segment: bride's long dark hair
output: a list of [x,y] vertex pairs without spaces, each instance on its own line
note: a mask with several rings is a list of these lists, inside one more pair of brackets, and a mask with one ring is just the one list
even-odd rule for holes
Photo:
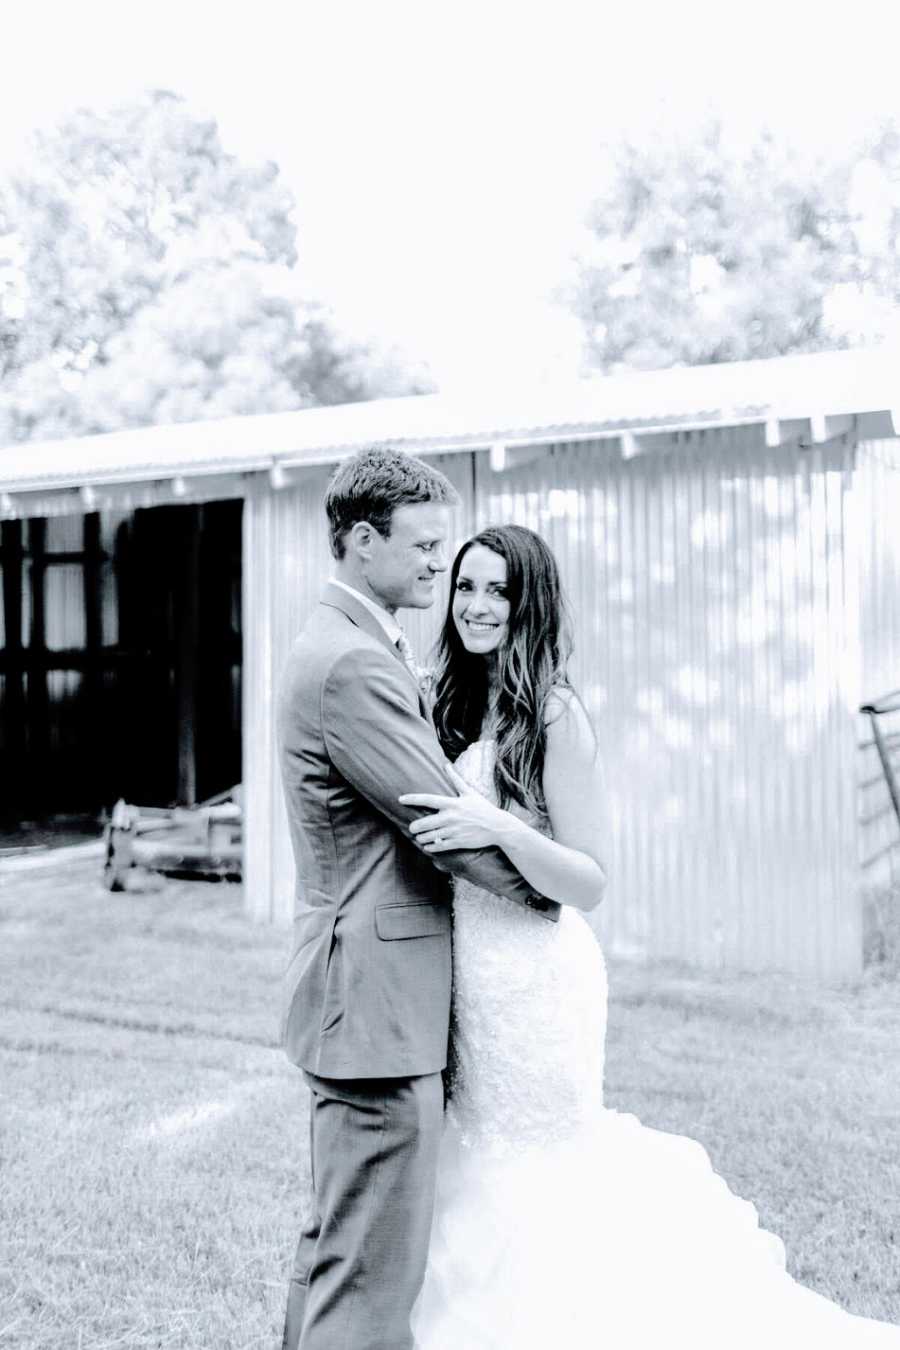
[[[570,688],[567,666],[571,650],[571,626],[554,556],[545,542],[534,532],[518,525],[490,526],[467,541],[457,553],[451,568],[451,601],[437,648],[434,718],[438,736],[446,755],[452,760],[481,735],[493,684],[496,698],[491,729],[497,743],[494,777],[499,803],[506,808],[512,801],[539,815],[547,815],[542,780],[545,754],[547,703],[553,689]],[[506,586],[510,609],[506,640],[497,653],[496,666],[484,657],[468,653],[453,620],[452,608],[460,567],[468,550],[479,544],[505,559],[507,574]]]

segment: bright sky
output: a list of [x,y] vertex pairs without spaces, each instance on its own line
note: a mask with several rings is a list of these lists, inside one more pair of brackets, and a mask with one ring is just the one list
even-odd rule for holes
[[151,4],[82,0],[76,5],[30,0],[4,19],[0,71],[0,167],[15,153],[24,133],[78,103],[100,104],[151,86],[172,88],[218,120],[227,148],[277,161],[297,195],[301,253],[310,288],[354,335],[396,343],[428,364],[444,389],[482,379],[489,368],[498,379],[541,379],[576,368],[577,330],[549,297],[567,274],[585,210],[601,183],[601,141],[623,126],[650,136],[661,121],[689,124],[710,106],[739,134],[765,122],[803,144],[851,137],[867,120],[899,111],[896,0],[859,0],[837,7],[824,0],[763,0],[737,5],[706,0],[510,3],[499,0],[262,0],[231,6],[227,0],[156,0]]

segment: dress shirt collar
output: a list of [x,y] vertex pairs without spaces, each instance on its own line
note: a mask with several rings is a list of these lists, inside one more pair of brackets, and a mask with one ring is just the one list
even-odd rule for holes
[[392,645],[396,646],[397,641],[402,631],[401,625],[397,622],[396,618],[383,607],[366,595],[342,580],[332,577],[332,584],[337,585],[349,593],[365,606],[382,627]]

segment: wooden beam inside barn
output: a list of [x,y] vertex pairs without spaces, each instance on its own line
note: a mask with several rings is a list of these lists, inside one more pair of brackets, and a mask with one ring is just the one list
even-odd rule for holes
[[180,509],[182,560],[181,588],[176,597],[176,631],[175,670],[178,736],[178,771],[177,792],[178,800],[185,805],[194,805],[197,800],[196,731],[197,703],[197,667],[199,647],[199,601],[200,543],[203,524],[203,507],[192,509]]
[[[0,562],[2,566],[2,586],[6,663],[0,671],[4,680],[4,701],[6,710],[4,755],[6,771],[5,775],[8,786],[23,781],[26,747],[25,692],[22,641],[22,614],[23,526],[21,521],[4,522],[0,528]],[[2,809],[7,811],[13,804],[3,792]]]
[[30,618],[27,669],[27,717],[30,739],[28,759],[28,772],[25,779],[27,797],[36,801],[38,785],[45,774],[50,771],[50,724],[47,670],[45,582],[47,561],[46,552],[46,521],[38,519],[29,521],[28,534],[30,562],[29,566]]
[[[84,719],[92,737],[99,739],[101,728],[104,661],[102,623],[102,571],[104,555],[101,543],[101,526],[99,513],[93,512],[83,518],[83,592],[85,615],[85,660],[82,693]],[[98,753],[84,769],[91,780],[91,797],[95,796],[95,788],[101,774],[102,764]]]

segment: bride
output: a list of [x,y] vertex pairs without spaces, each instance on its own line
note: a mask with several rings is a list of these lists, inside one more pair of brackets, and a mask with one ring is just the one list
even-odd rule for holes
[[434,718],[445,752],[455,763],[460,798],[407,793],[400,801],[429,810],[411,826],[428,852],[498,845],[537,891],[565,904],[558,924],[458,879],[454,899],[454,999],[450,1088],[426,1276],[412,1317],[416,1350],[640,1350],[665,1345],[702,1350],[748,1347],[900,1347],[900,1328],[851,1315],[788,1277],[781,1240],[759,1228],[754,1206],[734,1196],[697,1142],[642,1126],[635,1117],[604,1108],[602,1095],[607,983],[602,953],[584,916],[605,893],[603,787],[591,721],[566,676],[569,643],[555,558],[539,536],[519,526],[486,529],[465,544],[452,564],[450,609],[443,630],[434,687]]

